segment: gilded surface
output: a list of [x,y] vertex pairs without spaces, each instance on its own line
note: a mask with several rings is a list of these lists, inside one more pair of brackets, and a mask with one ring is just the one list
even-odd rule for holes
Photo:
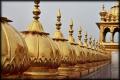
[[21,73],[28,69],[28,68],[30,65],[30,59],[27,53],[28,53],[28,50],[25,42],[21,36],[18,31],[16,31],[6,20],[2,22],[1,23],[1,29],[2,27],[1,32],[2,35],[1,36],[2,41],[1,39],[2,43],[1,41],[2,45],[1,43],[2,48],[1,51],[2,49],[1,55],[2,57],[1,62],[2,70],[2,74],[14,74]]

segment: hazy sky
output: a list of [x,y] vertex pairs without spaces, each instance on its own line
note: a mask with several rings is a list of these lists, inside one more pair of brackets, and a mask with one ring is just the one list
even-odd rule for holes
[[[62,17],[61,20],[62,24],[61,29],[62,27],[61,31],[63,32],[65,38],[69,37],[68,36],[68,32],[70,20],[72,17],[74,24],[74,36],[77,42],[78,28],[80,25],[83,29],[83,30],[88,32],[88,38],[91,34],[94,38],[98,39],[99,37],[99,30],[96,24],[100,19],[99,13],[101,9],[102,4],[105,4],[105,8],[108,10],[113,6],[115,2],[102,2],[104,1],[98,2],[93,1],[91,2],[85,2],[81,1],[69,2],[71,1],[65,2],[59,1],[53,2],[55,1],[42,2],[41,0],[40,5],[40,11],[41,9],[40,20],[41,22],[44,27],[44,31],[50,33],[50,37],[51,35],[52,37],[55,30],[56,18],[56,14],[59,8],[60,8]],[[30,1],[31,2],[20,2],[16,1],[18,2],[2,2],[2,16],[7,17],[14,21],[11,24],[19,31],[21,31],[26,30],[27,26],[27,25],[31,23],[33,18],[32,10],[33,11],[34,2]]]

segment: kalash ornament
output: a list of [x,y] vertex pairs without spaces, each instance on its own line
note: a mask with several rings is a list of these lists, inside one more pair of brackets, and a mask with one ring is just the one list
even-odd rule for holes
[[1,21],[0,19],[1,25],[1,67],[2,71],[1,69],[1,74],[3,78],[8,78],[6,77],[10,78],[17,77],[19,76],[30,67],[30,63],[31,61],[27,53],[28,53],[28,49],[26,44],[24,40],[20,34],[13,26],[9,24],[9,22],[13,22],[5,17],[1,17]]
[[58,69],[60,75],[64,75],[65,76],[69,75],[70,70],[71,72],[71,66],[73,65],[72,61],[73,63],[72,59],[73,61],[72,57],[73,58],[72,52],[73,54],[71,47],[71,46],[67,39],[65,39],[61,31],[60,32],[61,26],[62,25],[60,21],[61,21],[61,17],[60,8],[59,11],[57,13],[57,18],[56,27],[56,31],[54,33],[53,39],[54,41],[57,45],[60,51],[61,64],[59,68]]
[[33,18],[34,18],[32,22],[28,27],[28,31],[22,31],[22,34],[27,44],[29,52],[30,58],[31,56],[32,63],[30,68],[25,72],[24,73],[24,74],[30,76],[28,75],[33,75],[32,78],[35,75],[40,75],[37,77],[41,78],[45,78],[45,76],[55,75],[57,74],[56,71],[60,64],[59,51],[58,47],[57,46],[53,41],[48,35],[50,34],[45,32],[44,33],[43,27],[39,20],[38,21],[39,17],[40,12],[41,13],[38,7],[40,6],[38,5],[40,1],[41,0],[35,0],[34,3],[35,3],[33,12],[34,16]]

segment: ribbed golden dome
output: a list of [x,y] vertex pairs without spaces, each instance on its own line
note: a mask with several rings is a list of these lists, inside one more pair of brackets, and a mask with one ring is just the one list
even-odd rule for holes
[[53,37],[54,42],[56,43],[60,51],[61,61],[61,66],[63,67],[64,66],[68,66],[72,64],[72,56],[73,58],[72,54],[72,50],[70,44],[67,42],[68,40],[64,38],[62,32],[60,31],[61,27],[61,25],[62,25],[60,21],[61,17],[60,8],[57,14],[57,17],[56,30]]
[[39,17],[40,11],[38,7],[39,7],[39,0],[35,0],[35,5],[33,6],[35,6],[33,11],[34,17],[32,18],[34,18],[32,23],[28,26],[28,31],[23,31],[22,34],[26,42],[28,47],[29,55],[30,55],[32,60],[32,64],[31,67],[39,67],[37,68],[39,69],[35,69],[31,68],[33,69],[30,68],[28,71],[29,73],[29,71],[33,72],[37,72],[43,68],[51,69],[55,69],[59,67],[60,63],[59,56],[60,56],[59,54],[59,50],[57,46],[53,41],[48,35],[50,34],[45,32],[44,33],[43,27],[39,20],[38,21]]
[[111,8],[111,14],[114,16],[119,17],[119,2],[115,2],[117,3],[112,7]]
[[1,51],[2,49],[1,54],[1,59],[2,57],[1,62],[2,72],[3,76],[5,74],[9,75],[7,74],[14,74],[21,73],[28,69],[28,68],[30,65],[30,59],[27,53],[28,53],[28,49],[24,40],[18,31],[9,24],[8,22],[12,22],[13,21],[9,20],[5,17],[1,17],[1,22],[0,20],[1,24],[1,47],[2,47]]

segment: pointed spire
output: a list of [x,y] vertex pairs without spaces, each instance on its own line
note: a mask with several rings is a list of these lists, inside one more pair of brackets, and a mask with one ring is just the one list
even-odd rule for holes
[[89,41],[90,48],[92,48],[92,36],[90,36]]
[[81,39],[82,37],[82,27],[79,27],[78,34],[79,44],[81,47],[82,43]]
[[88,47],[87,40],[88,40],[87,37],[87,32],[85,32],[84,44],[84,46]]
[[38,9],[39,5],[38,5],[40,2],[40,0],[34,0],[35,6],[34,4],[33,14],[34,14],[33,18],[36,20],[40,19],[39,18],[39,16],[41,12],[39,8]]
[[93,48],[94,50],[96,45],[95,42],[95,37],[93,40]]
[[70,25],[69,31],[69,35],[71,35],[72,37],[73,33],[73,20],[71,19],[70,23],[69,27]]
[[73,37],[73,31],[74,33],[73,28],[73,20],[71,18],[69,28],[69,38],[68,39],[70,43],[75,43],[75,39]]
[[61,15],[60,8],[57,13],[57,20],[56,25],[56,29],[59,30],[61,29],[61,24],[62,26],[61,21]]
[[98,41],[97,39],[96,43],[95,47],[96,45],[96,50],[98,50]]
[[54,34],[53,39],[64,39],[64,37],[61,31],[60,31],[62,23],[61,22],[61,15],[60,8],[57,12],[57,19],[56,26],[56,30]]
[[103,3],[102,8],[102,10],[105,10],[105,7]]
[[60,7],[57,13],[57,17],[58,17],[62,18],[61,17]]

